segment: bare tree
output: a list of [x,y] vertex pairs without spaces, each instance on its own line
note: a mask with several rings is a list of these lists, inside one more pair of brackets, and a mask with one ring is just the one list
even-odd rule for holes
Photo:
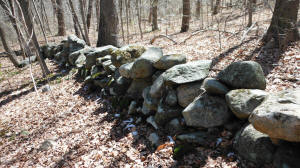
[[99,28],[97,45],[98,47],[100,46],[109,45],[120,46],[120,43],[118,39],[118,31],[119,33],[118,24],[118,16],[116,8],[116,5],[114,0],[101,0],[100,3],[100,21]]
[[32,19],[32,16],[30,11],[31,1],[18,0],[18,2],[22,11],[22,17],[24,18],[26,25],[26,30],[29,40],[33,40],[32,41],[36,50],[37,59],[38,59],[40,65],[44,76],[47,76],[50,72],[44,60],[42,59],[41,54],[41,50],[36,36]]
[[151,13],[152,11],[152,31],[158,30],[158,24],[157,20],[158,12],[158,0],[152,0],[151,9],[152,7]]
[[58,34],[56,35],[61,36],[67,35],[66,34],[65,28],[64,13],[63,4],[63,0],[56,0],[57,7],[56,10],[57,19],[58,27]]
[[190,14],[191,14],[190,7],[190,0],[183,0],[183,4],[182,13],[183,13],[182,20],[181,32],[187,32],[189,30]]
[[121,25],[122,37],[123,41],[125,41],[124,29],[123,16],[123,0],[119,0],[119,4],[120,18]]
[[[74,24],[75,32],[76,32],[77,27],[78,28],[81,34],[81,35],[85,41],[87,41],[85,35],[81,26],[79,22],[79,20],[74,7],[72,0],[67,1],[69,2],[69,6],[72,14]],[[76,34],[78,33],[79,35],[79,32],[76,33]]]
[[216,3],[213,9],[213,13],[211,14],[215,15],[218,14],[219,8],[220,8],[220,4],[221,0],[216,0]]
[[140,11],[141,0],[136,0],[136,10],[138,19],[138,23],[140,34],[142,40],[143,38],[143,34],[141,24],[141,9]]
[[7,42],[6,38],[5,33],[2,26],[5,24],[1,21],[0,22],[0,36],[3,46],[5,50],[8,55],[9,58],[15,67],[20,67],[20,63],[17,58],[15,54],[10,48],[7,43]]
[[264,42],[268,42],[274,39],[276,47],[277,47],[283,50],[291,42],[293,42],[299,40],[299,33],[297,27],[297,18],[299,7],[299,0],[292,0],[286,1],[280,0],[276,0],[275,7],[273,14],[271,23],[266,34],[265,35],[263,39]]
[[81,15],[82,19],[84,34],[85,34],[86,42],[89,46],[90,45],[90,41],[88,35],[88,27],[86,21],[86,14],[85,7],[86,1],[84,0],[79,0],[80,8]]
[[252,19],[253,9],[253,0],[248,0],[248,8],[247,6],[248,10],[248,22],[247,27],[251,27],[252,23]]
[[90,29],[91,19],[92,18],[93,4],[94,1],[93,0],[89,0],[88,3],[87,19],[87,25],[88,31]]
[[199,19],[201,14],[201,0],[197,0],[196,3],[196,18]]

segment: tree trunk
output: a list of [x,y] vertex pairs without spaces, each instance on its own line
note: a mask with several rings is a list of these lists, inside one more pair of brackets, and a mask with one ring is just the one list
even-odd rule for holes
[[248,0],[248,22],[247,27],[251,27],[252,25],[252,20],[253,6],[253,0]]
[[138,23],[140,34],[142,40],[143,38],[143,34],[141,24],[141,17],[140,6],[141,4],[140,3],[141,1],[140,0],[136,0],[136,10],[138,19]]
[[150,3],[149,12],[148,20],[149,24],[152,23],[152,14],[153,16],[152,12],[153,14],[152,1],[154,0],[149,0]]
[[32,17],[30,10],[30,1],[18,0],[19,3],[22,10],[23,15],[26,25],[28,31],[27,31],[29,38],[33,38],[31,39],[34,44],[34,46],[36,50],[37,58],[41,67],[44,76],[47,76],[50,72],[44,60],[42,59],[41,54],[41,50],[36,36],[33,24]]
[[152,0],[152,31],[158,30],[158,24],[157,20],[158,14],[158,0]]
[[56,0],[51,0],[52,5],[53,9],[53,23],[55,23],[55,19],[57,16],[57,7]]
[[182,20],[181,32],[187,32],[189,30],[190,14],[191,13],[190,8],[190,0],[183,0],[183,6],[182,10],[183,8],[182,13],[183,13]]
[[64,13],[63,4],[63,0],[56,0],[57,5],[57,9],[56,13],[57,17],[58,29],[58,34],[56,35],[61,36],[67,35],[66,34],[65,28]]
[[100,21],[100,0],[96,0],[96,11],[97,25],[97,30],[98,32]]
[[88,31],[90,28],[91,20],[92,16],[93,6],[93,0],[89,0],[89,2],[87,14],[87,25]]
[[216,3],[213,10],[213,15],[219,14],[218,13],[220,5],[220,1],[222,0],[216,0]]
[[85,5],[83,5],[87,3],[85,3],[86,1],[84,0],[79,0],[80,8],[80,10],[82,18],[83,27],[85,35],[87,45],[91,45],[90,44],[88,33],[88,27],[86,22],[86,18]]
[[74,7],[72,0],[69,0],[69,3],[70,9],[73,17],[75,32],[76,30],[77,25],[78,27],[83,39],[86,41],[87,41],[85,35],[81,26],[79,22],[79,20]]
[[126,9],[125,7],[126,13],[125,11],[126,15],[126,24],[127,38],[127,44],[129,44],[129,1],[127,0],[125,0],[125,5]]
[[119,30],[118,27],[118,13],[117,15],[116,5],[114,0],[101,0],[100,3],[100,20],[98,36],[97,47],[108,45],[113,45],[119,47],[120,45],[118,38],[118,34]]
[[197,0],[196,3],[196,18],[199,19],[200,19],[201,13],[201,0]]
[[124,28],[123,17],[123,0],[120,0],[119,3],[120,16],[121,28],[123,41],[125,42]]
[[7,43],[7,42],[4,30],[3,31],[2,25],[4,25],[4,24],[1,20],[0,25],[0,36],[3,46],[9,57],[9,58],[15,67],[20,67],[20,63],[17,59],[16,55],[15,54],[10,48]]
[[299,33],[297,27],[297,18],[299,6],[299,0],[291,0],[287,1],[281,0],[276,0],[275,8],[273,13],[272,20],[267,32],[262,40],[266,43],[274,39],[275,45],[275,47],[277,47],[282,50],[284,50],[290,42],[293,42],[299,40]]

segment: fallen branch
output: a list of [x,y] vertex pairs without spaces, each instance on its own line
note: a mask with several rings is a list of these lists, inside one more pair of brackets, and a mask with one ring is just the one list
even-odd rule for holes
[[177,42],[168,36],[164,35],[160,35],[158,36],[157,36],[150,40],[150,44],[153,44],[154,43],[156,39],[161,38],[165,38],[173,42],[175,45],[178,44]]
[[242,37],[241,42],[242,44],[245,39],[248,33],[256,26],[258,26],[257,22],[253,23],[255,24],[252,24],[250,28],[245,31]]

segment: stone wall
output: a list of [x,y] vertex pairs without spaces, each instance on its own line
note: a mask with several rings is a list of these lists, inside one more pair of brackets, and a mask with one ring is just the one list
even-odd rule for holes
[[[212,62],[211,60],[202,60],[187,62],[186,56],[181,54],[163,55],[163,51],[159,48],[153,47],[147,48],[143,46],[130,45],[119,48],[108,46],[94,48],[87,46],[83,40],[72,35],[57,45],[52,44],[42,47],[44,57],[57,60],[61,65],[70,66],[77,68],[86,85],[93,88],[100,88],[111,95],[115,108],[128,109],[127,115],[141,114],[145,116],[147,122],[157,130],[162,129],[168,130],[171,135],[180,134],[177,139],[192,143],[205,144],[206,131],[190,133],[184,133],[184,127],[192,127],[203,130],[219,127],[227,126],[238,120],[245,124],[242,128],[237,126],[239,130],[235,137],[234,147],[239,154],[246,159],[259,164],[271,163],[278,154],[275,152],[277,147],[273,144],[279,140],[294,142],[300,142],[300,88],[276,93],[268,93],[264,90],[266,86],[266,82],[262,68],[258,63],[251,61],[234,62],[223,70],[214,78],[208,78]],[[149,140],[155,145],[159,145],[159,138],[155,132],[150,135]]]

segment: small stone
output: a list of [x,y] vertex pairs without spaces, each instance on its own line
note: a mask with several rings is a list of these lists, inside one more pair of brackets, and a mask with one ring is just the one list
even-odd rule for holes
[[207,92],[210,94],[215,94],[224,95],[229,92],[229,90],[224,84],[220,83],[217,79],[211,78],[206,78],[203,82],[202,86],[206,91]]
[[128,78],[130,78],[131,70],[132,67],[134,62],[130,62],[132,63],[127,63],[122,65],[121,67],[120,65],[119,71],[121,76]]
[[152,145],[156,147],[157,146],[159,146],[159,140],[160,142],[159,137],[157,134],[158,133],[151,133],[148,138]]
[[128,111],[128,114],[131,115],[136,113],[138,111],[136,109],[137,105],[136,101],[132,101],[130,104]]
[[171,107],[164,104],[166,103],[160,102],[159,107],[158,105],[157,111],[155,115],[155,122],[160,125],[163,126],[168,122],[173,119],[181,116],[181,113],[183,109],[179,106]]
[[156,122],[155,121],[154,116],[151,116],[146,119],[147,123],[151,124],[155,129],[158,129],[158,126]]
[[166,127],[171,134],[175,134],[180,132],[184,129],[183,128],[181,124],[179,119],[177,118],[175,118],[171,120],[166,126]]
[[200,145],[206,146],[210,144],[207,143],[209,143],[208,138],[209,140],[209,135],[205,132],[199,132],[201,131],[197,132],[185,134],[182,134],[177,136],[177,139],[181,141],[186,143],[190,143]]
[[175,90],[171,89],[172,90],[168,90],[168,93],[165,99],[165,103],[170,106],[174,106],[177,105],[177,94]]
[[57,143],[53,140],[50,139],[46,140],[41,144],[41,145],[38,150],[39,151],[46,151],[55,146],[56,144]]
[[45,85],[42,89],[43,94],[45,92],[47,92],[51,90],[51,89],[49,85]]

